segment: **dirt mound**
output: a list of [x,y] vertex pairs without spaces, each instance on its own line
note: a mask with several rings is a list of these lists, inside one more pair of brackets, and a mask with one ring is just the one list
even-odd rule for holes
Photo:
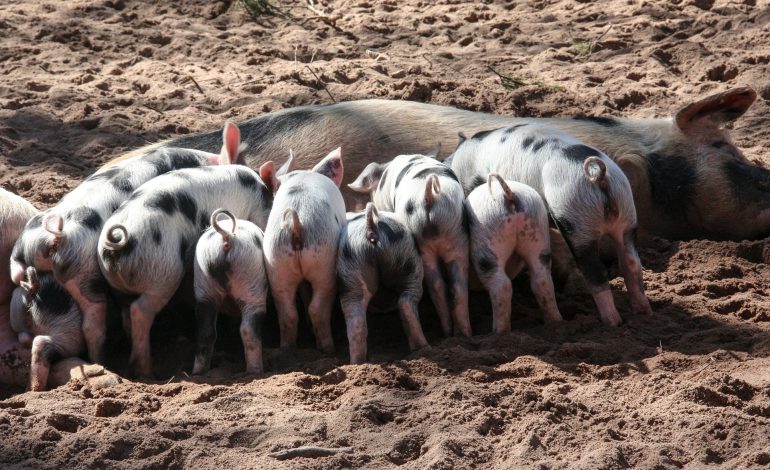
[[[79,382],[44,394],[5,389],[0,408],[0,462],[4,467],[55,468],[301,467],[432,468],[744,468],[770,465],[770,299],[770,248],[767,242],[671,242],[655,238],[641,249],[646,287],[655,312],[650,318],[632,315],[621,282],[615,282],[615,300],[626,322],[616,329],[603,327],[588,295],[557,297],[567,322],[545,327],[525,281],[517,279],[514,332],[493,338],[486,296],[472,295],[474,339],[441,339],[437,319],[423,306],[430,349],[410,355],[396,315],[370,318],[371,365],[348,366],[342,318],[334,316],[336,356],[316,353],[306,330],[300,349],[279,355],[274,317],[267,326],[266,377],[256,379],[231,377],[245,367],[235,325],[224,323],[210,376],[189,379],[193,346],[184,336],[156,340],[153,351],[160,379],[157,383],[126,383],[100,391]],[[304,2],[276,2],[294,18],[262,17],[255,23],[238,4],[222,1],[150,2],[115,0],[16,2],[0,6],[0,183],[43,207],[50,206],[106,160],[130,149],[171,136],[219,128],[226,119],[240,120],[284,107],[371,97],[420,100],[497,113],[536,116],[574,115],[663,116],[689,100],[732,86],[751,84],[761,97],[735,127],[733,137],[751,160],[769,163],[770,35],[770,7],[763,1],[587,2],[505,2],[331,1],[311,11]],[[278,461],[267,454],[297,446],[351,447],[353,452],[326,457]],[[126,343],[113,343],[116,371],[126,365]],[[175,320],[159,319],[160,330]]]

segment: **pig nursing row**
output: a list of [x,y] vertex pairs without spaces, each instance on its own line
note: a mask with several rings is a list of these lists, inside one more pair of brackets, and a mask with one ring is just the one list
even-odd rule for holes
[[364,211],[348,214],[339,187],[344,176],[341,149],[332,151],[311,170],[294,170],[292,157],[279,170],[269,161],[255,172],[242,164],[239,128],[228,123],[223,131],[223,148],[219,155],[183,148],[159,148],[97,171],[51,209],[30,218],[11,251],[10,274],[17,286],[11,307],[12,327],[32,348],[31,389],[44,390],[50,362],[87,351],[91,361],[103,363],[108,295],[122,300],[123,327],[131,339],[130,366],[139,376],[151,376],[150,329],[156,315],[174,296],[188,273],[193,273],[197,335],[193,373],[203,373],[210,367],[218,313],[239,315],[248,373],[262,373],[261,329],[270,290],[277,310],[282,348],[296,344],[299,312],[295,301],[300,283],[309,282],[313,295],[305,305],[319,349],[330,353],[334,348],[330,326],[332,306],[339,295],[347,327],[352,363],[367,360],[367,309],[398,310],[412,350],[427,346],[417,307],[425,286],[439,316],[444,334],[472,335],[468,314],[468,277],[471,264],[492,300],[495,333],[510,331],[511,279],[526,266],[538,304],[547,321],[561,321],[551,278],[550,216],[568,245],[606,324],[621,323],[609,287],[607,269],[599,257],[599,240],[611,239],[634,309],[647,314],[651,308],[644,293],[639,259],[634,244],[636,214],[628,180],[612,159],[559,130],[539,124],[523,124],[461,137],[461,143],[445,163],[423,155],[400,155],[387,164],[370,163],[349,188],[372,196]]

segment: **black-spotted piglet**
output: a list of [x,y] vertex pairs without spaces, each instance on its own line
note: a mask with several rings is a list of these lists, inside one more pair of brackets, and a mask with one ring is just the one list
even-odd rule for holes
[[177,170],[153,179],[143,185],[107,220],[99,238],[98,257],[100,267],[108,283],[119,292],[138,296],[130,305],[130,332],[132,343],[130,364],[140,376],[151,376],[149,333],[155,316],[174,295],[188,269],[192,269],[194,253],[191,249],[209,223],[210,214],[219,207],[227,206],[232,215],[265,227],[273,195],[256,172],[242,165],[225,165]]
[[470,245],[471,261],[481,282],[490,295],[493,312],[493,328],[495,333],[510,331],[512,285],[508,275],[515,276],[524,266],[528,269],[532,290],[547,322],[563,320],[556,303],[550,268],[551,264],[551,251],[548,215],[544,202],[538,193],[529,186],[513,181],[507,181],[497,174],[490,174],[486,185],[477,187],[468,196],[466,203],[470,232]]
[[85,351],[85,344],[81,327],[82,317],[78,306],[64,288],[58,284],[51,273],[44,272],[38,273],[34,267],[28,267],[26,279],[20,287],[16,288],[13,294],[10,310],[11,316],[11,325],[15,331],[21,335],[30,335],[32,339],[31,347],[30,390],[35,391],[46,390],[50,369],[53,363],[61,359],[78,356]]
[[[244,348],[247,374],[258,374],[263,372],[262,348],[262,325],[266,312],[268,285],[262,249],[263,230],[247,220],[237,219],[231,212],[218,208],[211,216],[211,225],[200,238],[195,249],[194,280],[196,303],[197,344],[193,374],[201,374],[209,369],[216,336],[216,320],[218,312],[241,316],[240,333]],[[228,217],[230,226],[223,224],[220,216]]]
[[451,157],[452,166],[467,192],[484,183],[490,173],[498,173],[507,180],[518,181],[534,188],[543,198],[554,221],[570,248],[578,267],[588,284],[602,319],[607,325],[618,326],[622,320],[616,309],[608,281],[608,270],[600,258],[599,247],[604,238],[611,241],[620,264],[633,309],[640,313],[651,313],[649,302],[644,292],[641,265],[635,246],[637,218],[629,181],[618,165],[602,152],[584,144],[569,134],[549,126],[538,124],[521,124],[479,133],[461,143]]
[[378,212],[370,201],[363,212],[349,214],[347,226],[342,230],[337,263],[338,287],[343,313],[346,321],[351,363],[356,364],[365,362],[367,358],[367,311],[371,305],[372,309],[387,311],[398,309],[411,351],[428,346],[419,320],[418,303],[422,296],[423,273],[421,260],[413,239],[407,228],[392,213]]
[[341,228],[346,224],[344,200],[339,190],[344,171],[341,156],[341,150],[337,148],[329,154],[311,170],[292,171],[280,177],[280,186],[277,190],[265,233],[264,254],[269,281],[278,316],[282,347],[296,346],[298,315],[295,298],[300,283],[306,281],[311,285],[312,295],[308,310],[318,348],[327,353],[334,352],[334,347],[330,324],[332,307],[336,296],[336,265],[338,244]]
[[426,285],[437,312],[445,335],[451,335],[453,322],[455,335],[471,336],[471,329],[468,316],[468,239],[463,202],[464,198],[463,189],[454,173],[445,165],[432,158],[421,155],[401,155],[385,165],[376,163],[369,164],[353,183],[347,185],[355,191],[370,194],[377,210],[394,212],[404,223],[416,240],[421,254]]

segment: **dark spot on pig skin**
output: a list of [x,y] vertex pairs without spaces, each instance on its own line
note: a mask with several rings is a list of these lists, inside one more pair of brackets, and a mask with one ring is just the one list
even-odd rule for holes
[[432,222],[428,221],[424,226],[421,233],[421,237],[424,239],[431,239],[437,237],[439,234],[439,229],[438,225]]
[[535,152],[537,152],[547,144],[548,144],[549,141],[545,139],[541,139],[543,140],[539,140],[533,147],[532,150],[533,154]]
[[405,207],[405,211],[407,215],[407,216],[411,216],[413,214],[415,210],[415,206],[413,201],[411,200],[409,200],[406,205]]
[[63,287],[56,281],[52,275],[39,275],[40,283],[40,288],[34,298],[35,302],[44,307],[46,313],[55,316],[59,316],[66,315],[73,308],[73,299]]
[[449,178],[459,183],[459,181],[457,177],[453,171],[447,167],[442,165],[433,167],[425,168],[413,175],[412,179],[417,179],[426,178],[432,174]]
[[86,207],[79,207],[69,214],[69,219],[78,224],[92,231],[97,231],[101,229],[103,223],[103,219],[96,210]]
[[463,229],[466,234],[470,234],[471,229],[473,223],[469,214],[467,205],[463,202],[462,213],[462,225]]
[[615,119],[611,117],[593,116],[577,115],[571,119],[582,121],[586,121],[594,123],[600,125],[604,127],[617,127],[620,123]]
[[161,153],[156,152],[147,157],[147,162],[155,168],[156,174],[160,175],[169,172],[172,168],[166,160],[165,156]]
[[171,166],[173,170],[188,168],[194,168],[202,166],[201,159],[196,155],[186,149],[170,149],[169,154],[169,158],[171,162]]
[[511,126],[506,128],[504,132],[507,134],[511,134],[521,127],[527,126],[526,122],[525,124],[519,124]]
[[225,256],[219,256],[209,267],[209,272],[214,280],[221,286],[225,289],[227,289],[229,282],[229,278],[228,273],[230,269],[230,264]]
[[151,235],[152,239],[156,245],[160,245],[160,244],[162,240],[162,236],[161,232],[158,227],[152,227],[151,230]]
[[349,243],[345,242],[343,245],[342,250],[343,256],[347,259],[353,259],[353,254],[352,249]]
[[529,136],[524,139],[522,143],[522,147],[524,150],[528,150],[532,145],[534,143],[535,139],[533,136]]
[[694,197],[697,178],[694,166],[685,157],[673,156],[663,156],[653,153],[646,156],[649,178],[651,197],[653,205],[667,215],[673,218],[678,218],[686,216]]
[[734,160],[729,160],[723,163],[723,169],[731,192],[734,198],[741,204],[760,203],[764,202],[766,205],[770,200],[770,171],[758,166],[748,164]]
[[256,176],[248,170],[244,168],[238,168],[236,173],[238,181],[244,188],[251,189],[256,189],[258,182]]
[[580,144],[576,145],[572,145],[562,150],[562,155],[566,158],[582,165],[587,158],[593,156],[598,156],[602,154],[599,151],[588,146]]
[[595,239],[586,246],[573,249],[575,260],[578,267],[589,285],[595,288],[607,283],[608,279],[607,269],[599,256],[598,243]]
[[402,268],[402,274],[405,279],[413,275],[416,269],[416,265],[415,261],[411,258],[407,258],[404,262]]
[[82,295],[91,302],[106,302],[110,287],[105,278],[99,273],[83,279],[80,283],[80,287]]
[[538,259],[542,265],[549,268],[551,267],[552,257],[551,253],[545,252],[541,253]]
[[481,140],[483,139],[492,132],[497,129],[492,129],[490,130],[486,130],[478,132],[471,137],[472,140]]
[[273,199],[273,194],[267,186],[263,182],[260,186],[261,200],[264,207],[268,209],[272,207]]
[[497,267],[497,263],[496,259],[485,257],[487,256],[483,256],[478,259],[477,266],[479,270],[479,274],[482,275],[487,276],[496,271]]
[[184,192],[179,192],[176,196],[177,202],[177,206],[182,213],[190,222],[195,227],[197,220],[197,205],[195,201],[188,193]]
[[176,199],[172,193],[167,191],[162,191],[153,195],[145,202],[146,206],[152,209],[156,209],[161,210],[168,215],[172,215],[177,209],[177,203]]
[[49,364],[58,361],[63,357],[61,353],[57,347],[54,343],[45,343],[41,349],[40,354]]
[[396,189],[397,189],[400,184],[401,181],[408,171],[415,166],[416,163],[412,162],[404,166],[397,176],[395,185]]
[[130,176],[126,174],[119,174],[110,180],[110,184],[117,190],[126,193],[133,192],[134,188],[130,180]]
[[183,264],[186,268],[188,266],[188,262],[191,262],[194,257],[194,246],[190,247],[189,243],[185,240],[182,240],[180,244],[179,253]]
[[471,191],[479,186],[483,185],[484,184],[486,180],[483,176],[479,175],[475,175],[477,176],[474,176],[471,182],[471,187],[469,188]]
[[570,220],[565,217],[554,217],[554,221],[556,225],[559,230],[564,236],[568,236],[574,233],[575,229],[573,224]]
[[384,186],[385,186],[385,182],[387,178],[387,176],[388,172],[386,168],[384,171],[382,171],[380,179],[378,183],[377,190],[377,191],[381,191]]
[[396,243],[402,240],[406,234],[403,228],[399,225],[394,224],[393,226],[384,221],[380,220],[377,225],[379,233],[385,236],[390,243]]
[[261,250],[263,246],[262,243],[262,239],[259,234],[255,232],[253,235],[253,242],[255,246]]
[[60,253],[57,261],[53,266],[53,270],[56,276],[64,282],[68,281],[75,275],[71,272],[72,270],[74,260],[69,257],[65,257],[63,253]]

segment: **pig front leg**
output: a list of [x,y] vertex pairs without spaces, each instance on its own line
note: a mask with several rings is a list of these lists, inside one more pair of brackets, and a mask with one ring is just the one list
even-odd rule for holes
[[428,292],[440,321],[443,333],[447,337],[451,335],[452,331],[452,326],[449,307],[448,307],[446,287],[445,282],[440,269],[438,256],[425,250],[422,254],[422,259],[424,271],[424,277]]
[[32,344],[31,353],[30,382],[30,389],[33,391],[45,391],[47,385],[51,364],[58,355],[58,351],[51,337],[41,335],[35,337]]
[[606,268],[600,258],[598,250],[598,245],[596,241],[592,241],[588,245],[580,247],[575,247],[574,251],[576,264],[587,282],[590,290],[598,309],[603,322],[610,326],[618,326],[622,324],[622,320],[615,306],[607,277]]
[[131,304],[130,311],[132,348],[129,360],[129,364],[134,374],[143,377],[152,377],[152,367],[150,341],[150,331],[156,315],[168,302],[172,296],[179,282],[171,284],[175,287],[163,293],[145,293],[141,295]]
[[408,295],[405,295],[400,298],[398,303],[400,315],[404,330],[407,335],[410,350],[414,351],[428,346],[419,318],[417,303],[420,300]]
[[264,304],[260,305],[253,305],[243,309],[240,327],[240,333],[244,348],[244,352],[246,363],[246,374],[262,374],[264,370],[263,363],[262,328],[263,322],[266,315],[266,309]]
[[652,310],[647,297],[644,291],[644,287],[642,273],[642,266],[634,243],[632,231],[628,231],[625,235],[619,237],[613,234],[613,237],[622,273],[630,298],[633,311],[638,314],[651,314]]
[[196,329],[196,351],[193,369],[192,371],[193,375],[201,374],[209,370],[217,335],[216,328],[217,315],[218,309],[214,304],[207,302],[198,302],[195,307]]
[[344,316],[346,324],[347,334],[349,345],[350,360],[351,364],[361,364],[366,362],[367,358],[367,338],[368,334],[367,321],[367,312],[368,300],[364,299],[350,299],[348,298],[341,301]]
[[544,315],[544,319],[546,323],[563,321],[556,302],[553,282],[551,274],[551,257],[550,253],[542,253],[538,256],[530,256],[527,260],[527,265],[529,272],[531,289],[535,296],[539,306]]

